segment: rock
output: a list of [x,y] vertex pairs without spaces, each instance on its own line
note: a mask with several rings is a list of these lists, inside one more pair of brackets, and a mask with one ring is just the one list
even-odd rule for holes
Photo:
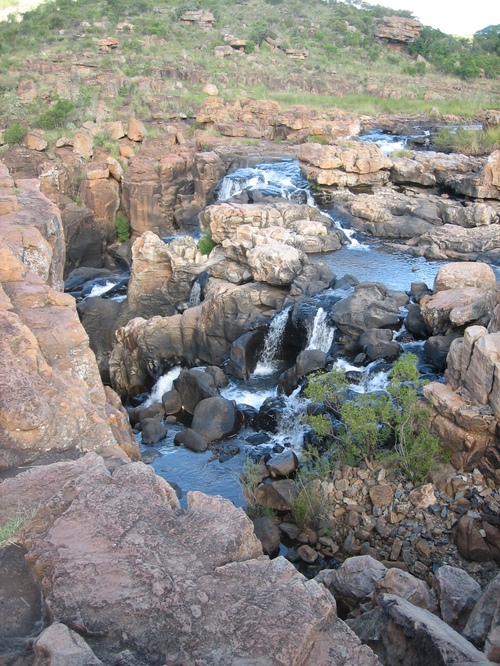
[[58,622],[55,622],[43,630],[39,637],[35,642],[34,651],[35,658],[33,664],[35,666],[42,666],[46,664],[53,666],[98,666],[102,666],[102,662],[95,655],[83,638],[63,624]]
[[246,380],[255,369],[258,358],[258,352],[262,349],[265,335],[263,330],[256,330],[244,334],[232,343],[230,354],[229,372],[234,376]]
[[189,449],[198,452],[203,452],[207,450],[208,444],[204,437],[195,431],[189,428],[185,428],[175,435],[174,442],[175,446],[184,446]]
[[462,633],[470,615],[481,595],[481,588],[477,582],[463,570],[456,567],[446,565],[440,567],[436,572],[433,581],[433,588],[437,594],[441,618],[457,632]]
[[279,387],[283,390],[286,395],[290,395],[299,385],[301,379],[311,373],[324,368],[327,362],[327,353],[316,349],[308,349],[301,352],[297,357],[295,365],[290,368],[279,377],[278,383]]
[[140,142],[144,140],[147,134],[146,130],[142,122],[135,118],[130,118],[128,127],[127,131],[127,135],[130,140],[136,142]]
[[496,290],[467,287],[443,290],[432,296],[424,296],[420,302],[422,316],[428,328],[434,335],[446,332],[449,328],[462,326],[490,318],[496,303]]
[[331,583],[328,588],[336,598],[337,603],[341,603],[351,611],[360,604],[372,599],[376,589],[377,582],[386,575],[387,571],[386,567],[381,563],[368,555],[349,557],[339,569],[333,573]]
[[38,93],[36,87],[35,82],[31,79],[22,79],[19,83],[17,89],[17,95],[20,102],[24,104],[26,103],[33,102],[36,98]]
[[435,492],[433,484],[429,483],[419,487],[411,491],[409,495],[409,499],[412,504],[418,509],[426,508],[434,504],[436,499]]
[[496,632],[500,623],[500,576],[498,576],[492,581],[491,581],[477,602],[471,614],[463,631],[463,636],[469,640],[481,650],[492,631]]
[[287,449],[279,454],[272,456],[266,464],[267,467],[272,476],[287,476],[294,472],[298,467],[298,460],[297,456],[293,450]]
[[165,414],[168,415],[177,414],[182,408],[182,401],[181,397],[179,393],[176,389],[171,389],[173,390],[168,391],[162,395],[162,402]]
[[455,225],[445,224],[442,226],[426,231],[419,237],[417,242],[419,254],[423,254],[427,259],[431,259],[472,262],[482,254],[497,249],[500,241],[500,230],[497,224],[468,229]]
[[85,159],[90,159],[92,156],[94,151],[93,142],[93,138],[90,134],[83,132],[77,132],[73,138],[73,152],[78,155]]
[[453,540],[462,556],[469,561],[486,562],[493,560],[493,554],[486,541],[480,532],[480,528],[475,520],[468,516],[462,516],[455,525],[453,531]]
[[24,135],[23,139],[23,143],[27,148],[41,152],[47,148],[48,144],[47,140],[42,132],[33,131],[28,133]]
[[469,287],[496,290],[496,278],[495,274],[490,266],[486,264],[478,262],[458,262],[454,263],[449,263],[439,268],[434,283],[434,293],[451,289],[457,289]]
[[274,510],[281,511],[290,511],[296,496],[298,490],[295,481],[287,479],[271,482],[273,483],[264,483],[259,485],[256,490],[256,499],[259,505],[264,507],[268,507]]
[[[447,366],[447,360],[448,354],[454,341],[461,337],[459,332],[449,331],[444,335],[429,336],[424,345],[424,349],[426,356],[437,370],[444,371]],[[428,330],[427,326],[424,321],[425,329]]]
[[390,485],[386,484],[380,484],[372,487],[369,489],[370,498],[374,506],[381,507],[389,504],[393,501],[394,495],[393,491]]
[[485,656],[447,624],[425,609],[419,608],[408,601],[394,595],[385,594],[380,597],[380,606],[354,620],[349,620],[348,624],[362,640],[370,643],[382,662],[390,666],[400,663],[402,654],[405,666],[416,666],[423,663],[442,664],[486,664]]
[[427,339],[429,335],[429,331],[421,312],[420,306],[416,303],[409,303],[407,307],[408,314],[405,319],[405,326],[410,333],[417,339]]
[[479,171],[473,174],[468,174],[463,178],[457,181],[454,185],[455,190],[467,196],[471,196],[476,198],[495,199],[500,199],[500,150],[495,150],[487,157]]
[[186,11],[181,15],[180,20],[187,25],[198,25],[204,28],[212,28],[215,20],[214,15],[210,11],[201,9],[197,9],[195,10],[190,10]]
[[183,408],[188,412],[193,414],[197,405],[203,400],[220,395],[215,385],[213,376],[208,373],[193,369],[191,370],[182,370],[175,384],[177,390],[181,399]]
[[218,94],[218,89],[216,85],[209,83],[208,83],[202,88],[202,92],[210,96],[217,96]]
[[167,432],[167,428],[163,423],[160,418],[146,418],[141,421],[142,443],[147,445],[155,444],[164,439]]
[[302,544],[297,550],[300,557],[305,563],[311,564],[315,562],[318,558],[318,552],[306,544]]
[[389,360],[394,359],[400,354],[402,349],[398,342],[392,340],[393,332],[389,329],[369,329],[360,336],[358,343],[361,348],[370,360],[375,360],[385,358]]
[[289,285],[301,274],[305,258],[303,253],[296,249],[282,243],[271,241],[271,242],[255,247],[247,253],[247,260],[254,280],[258,282],[264,282],[276,286],[284,286]]
[[366,330],[373,328],[385,328],[389,326],[394,326],[399,323],[399,308],[402,303],[383,285],[376,283],[362,283],[354,287],[354,293],[350,296],[337,302],[332,308],[331,317],[343,333],[355,339]]
[[385,594],[391,594],[401,598],[405,599],[414,605],[432,611],[435,609],[436,603],[427,584],[423,581],[408,573],[397,568],[392,568],[386,571],[385,576],[377,581],[376,588],[376,595],[373,602],[377,603],[378,596]]
[[424,26],[417,20],[405,17],[392,15],[394,16],[384,16],[381,23],[376,27],[375,34],[377,38],[386,40],[390,43],[401,44],[407,44],[412,42],[418,37]]
[[192,428],[201,435],[209,442],[217,441],[225,438],[233,434],[238,430],[240,425],[237,412],[233,402],[221,397],[211,397],[200,401],[195,408],[193,414]]
[[264,554],[271,556],[275,555],[279,552],[280,546],[280,531],[274,519],[263,517],[257,517],[252,520],[256,537],[258,538],[262,545]]

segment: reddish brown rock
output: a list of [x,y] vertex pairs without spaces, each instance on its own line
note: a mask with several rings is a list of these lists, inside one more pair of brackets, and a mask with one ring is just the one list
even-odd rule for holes
[[73,152],[85,159],[89,159],[93,154],[93,138],[90,134],[83,132],[78,132],[74,135],[73,142]]
[[384,16],[382,22],[377,27],[375,33],[378,38],[386,40],[391,43],[404,44],[411,43],[418,37],[424,26],[417,20],[399,16]]
[[147,134],[144,126],[142,122],[135,118],[131,118],[128,125],[127,134],[128,138],[132,141],[137,142],[143,141]]
[[495,273],[488,264],[477,262],[456,262],[454,263],[449,263],[439,269],[435,279],[433,289],[434,293],[446,290],[471,287],[495,290],[497,289]]

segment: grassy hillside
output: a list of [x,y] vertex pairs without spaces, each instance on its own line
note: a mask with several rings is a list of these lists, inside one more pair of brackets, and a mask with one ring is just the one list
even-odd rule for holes
[[[24,128],[71,129],[103,110],[117,118],[134,114],[148,122],[159,116],[166,118],[194,114],[205,96],[201,89],[209,81],[217,86],[220,96],[231,98],[248,95],[275,99],[285,106],[302,103],[317,107],[337,106],[369,114],[380,112],[429,113],[433,107],[444,113],[472,116],[486,108],[500,108],[497,77],[500,71],[500,38],[495,26],[476,37],[473,43],[456,39],[427,27],[415,42],[399,53],[375,36],[377,26],[385,15],[409,15],[379,6],[372,7],[317,0],[200,0],[194,4],[149,0],[55,0],[26,13],[22,22],[12,20],[0,25],[0,123],[7,129],[18,123]],[[186,9],[210,10],[215,20],[212,28],[184,24],[180,19]],[[214,48],[229,44],[232,38],[247,40],[245,51],[222,58],[215,55]],[[304,50],[306,59],[291,59],[286,49]],[[33,91],[21,95],[19,82],[33,81]],[[57,99],[70,102],[54,110]],[[415,60],[419,54],[426,56],[428,64]]]

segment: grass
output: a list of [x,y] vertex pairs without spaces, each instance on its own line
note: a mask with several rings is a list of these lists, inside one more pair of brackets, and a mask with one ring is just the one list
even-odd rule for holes
[[0,527],[0,544],[1,544],[9,540],[11,536],[30,520],[33,519],[38,509],[38,506],[28,510],[21,512],[5,524],[4,526]]
[[463,128],[458,128],[456,132],[446,128],[442,128],[434,138],[433,142],[437,149],[447,151],[472,155],[484,155],[500,149],[500,127],[494,127],[486,130],[470,130]]

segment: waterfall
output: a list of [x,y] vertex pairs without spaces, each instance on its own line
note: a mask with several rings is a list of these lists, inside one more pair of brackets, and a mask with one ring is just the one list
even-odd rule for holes
[[300,416],[304,406],[302,405],[300,397],[301,388],[300,385],[290,396],[285,397],[285,406],[280,415],[277,434],[272,438],[274,442],[284,444],[290,444],[296,450],[301,450],[303,445],[304,433],[306,428],[302,422]]
[[147,407],[153,404],[162,402],[161,401],[163,394],[172,389],[173,382],[180,374],[181,370],[181,366],[176,366],[160,377],[154,385],[151,391],[150,397],[143,403],[143,407]]
[[192,286],[188,303],[188,308],[194,307],[200,304],[201,300],[201,285],[199,281],[195,281]]
[[335,327],[328,324],[328,313],[321,307],[319,307],[308,333],[307,343],[305,349],[310,350],[315,349],[320,350],[326,353],[329,351],[332,344],[335,331]]
[[275,369],[274,361],[279,353],[285,328],[289,317],[290,307],[288,307],[275,315],[271,321],[269,327],[264,343],[264,347],[254,373],[263,375],[272,373]]

